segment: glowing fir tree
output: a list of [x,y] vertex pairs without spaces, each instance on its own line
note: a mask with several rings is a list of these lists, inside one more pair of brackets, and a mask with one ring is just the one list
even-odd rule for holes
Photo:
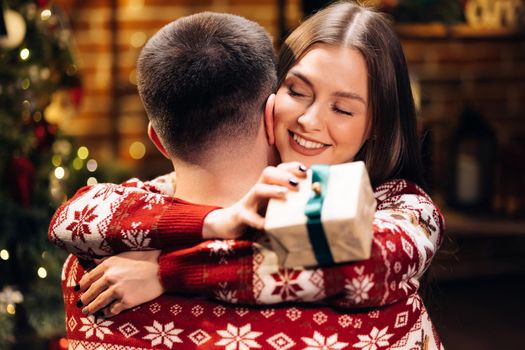
[[[72,49],[71,32],[66,16],[50,1],[0,0],[0,348],[23,342],[25,338],[45,339],[61,334],[64,330],[63,302],[60,289],[60,273],[65,254],[52,247],[47,240],[47,229],[52,215],[57,206],[81,184],[85,185],[88,177],[96,175],[97,163],[93,160],[88,164],[87,148],[77,148],[72,141],[61,134],[58,122],[78,106],[82,92]],[[64,108],[65,103],[72,108]]]

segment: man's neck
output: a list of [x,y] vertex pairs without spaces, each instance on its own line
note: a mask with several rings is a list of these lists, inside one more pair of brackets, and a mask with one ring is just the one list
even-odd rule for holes
[[218,149],[207,157],[207,161],[202,162],[199,165],[173,160],[176,173],[176,197],[193,203],[224,206],[229,206],[244,196],[257,181],[263,169],[270,164],[275,162],[274,157],[275,151],[268,146],[265,137],[250,143],[239,144],[235,149]]

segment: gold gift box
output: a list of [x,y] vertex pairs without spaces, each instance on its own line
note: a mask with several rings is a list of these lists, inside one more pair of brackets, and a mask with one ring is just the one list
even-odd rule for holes
[[[372,225],[376,207],[376,202],[367,171],[362,161],[323,167],[326,175],[323,187],[316,181],[312,182],[312,178],[318,179],[318,173],[315,165],[308,171],[307,178],[299,183],[299,192],[289,192],[285,200],[272,199],[269,203],[266,214],[265,230],[270,239],[272,247],[278,257],[280,265],[287,267],[312,266],[325,265],[366,259],[370,257],[373,230]],[[313,197],[324,195],[320,211],[320,223],[312,225],[312,219],[305,214],[305,207]],[[311,227],[317,227],[314,231]]]

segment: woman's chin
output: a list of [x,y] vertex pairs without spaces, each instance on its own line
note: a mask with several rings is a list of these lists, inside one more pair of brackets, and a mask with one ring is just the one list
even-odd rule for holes
[[287,154],[283,156],[282,155],[281,161],[284,163],[297,161],[309,168],[310,167],[315,164],[327,164],[326,158],[325,160],[324,157],[312,156],[307,156],[298,154],[294,152],[293,153],[295,154]]

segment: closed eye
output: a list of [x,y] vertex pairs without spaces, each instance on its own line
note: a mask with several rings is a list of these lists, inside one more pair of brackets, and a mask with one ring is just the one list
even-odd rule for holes
[[334,105],[332,105],[332,110],[337,113],[340,114],[347,116],[352,116],[355,115],[351,112],[346,110],[341,109]]
[[292,84],[287,87],[287,92],[290,96],[295,97],[307,97],[309,96],[305,93],[295,88],[293,84]]

